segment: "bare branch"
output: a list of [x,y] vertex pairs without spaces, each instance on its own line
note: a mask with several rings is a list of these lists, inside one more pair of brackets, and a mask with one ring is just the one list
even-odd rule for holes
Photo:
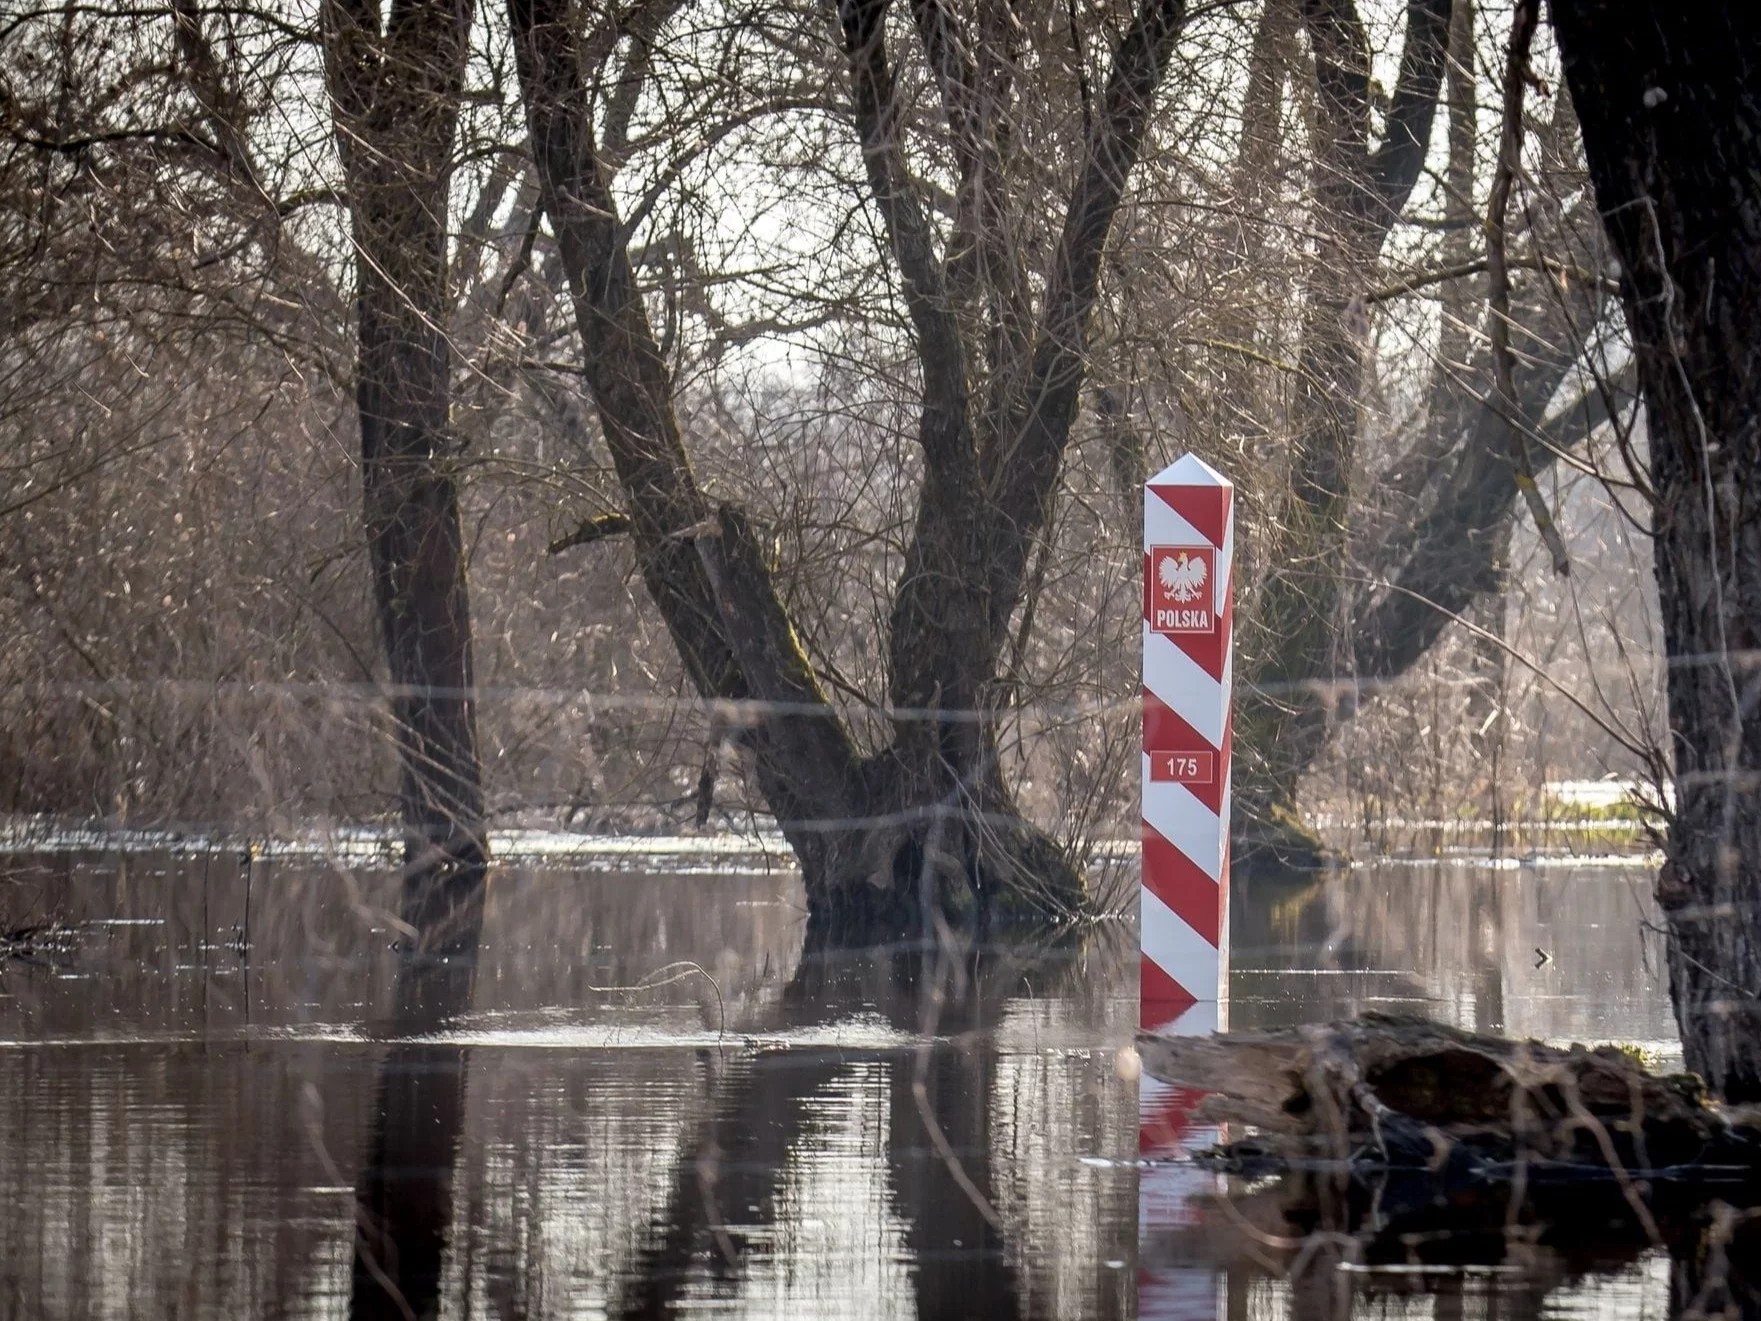
[[1531,41],[1539,19],[1539,0],[1519,0],[1514,16],[1504,90],[1504,115],[1499,161],[1487,210],[1489,335],[1498,411],[1503,417],[1517,485],[1551,557],[1555,573],[1569,574],[1570,564],[1565,545],[1537,485],[1527,437],[1520,415],[1510,344],[1510,284],[1505,252],[1507,211],[1512,187],[1520,162],[1523,133],[1522,110]]
[[608,538],[627,534],[631,528],[631,521],[627,515],[620,513],[607,513],[582,521],[574,531],[549,543],[546,549],[547,555],[554,556],[574,547],[590,544]]

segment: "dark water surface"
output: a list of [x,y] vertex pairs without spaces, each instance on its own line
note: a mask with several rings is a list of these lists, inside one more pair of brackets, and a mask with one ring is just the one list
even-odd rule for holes
[[[1136,1021],[1135,936],[1122,922],[1052,948],[898,949],[804,957],[800,885],[788,873],[676,862],[499,870],[492,881],[472,1011],[440,1031],[400,1037],[390,1028],[396,963],[389,874],[303,861],[71,855],[0,860],[0,933],[57,922],[0,957],[0,1318],[333,1316],[431,1314],[453,1317],[1132,1317],[1153,1317],[1661,1317],[1669,1312],[1670,1257],[1644,1251],[1601,1273],[1513,1256],[1454,1271],[1299,1270],[1244,1248],[1227,1215],[1195,1202],[1189,1220],[1215,1235],[1139,1234],[1138,1089],[1126,1058]],[[1546,1039],[1634,1042],[1667,1065],[1676,1053],[1644,869],[1611,865],[1509,869],[1454,864],[1361,868],[1300,889],[1235,888],[1232,1026],[1286,1025],[1375,1009],[1424,1013],[1464,1026]],[[1217,1180],[1188,1172],[1185,1187],[1213,1194]],[[395,1276],[401,1298],[372,1287]]]

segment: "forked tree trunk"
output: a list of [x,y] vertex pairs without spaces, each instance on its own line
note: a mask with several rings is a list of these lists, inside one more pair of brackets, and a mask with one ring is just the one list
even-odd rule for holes
[[[1460,277],[1444,285],[1445,325],[1428,417],[1408,450],[1375,478],[1383,508],[1379,525],[1343,528],[1317,514],[1329,499],[1342,515],[1348,466],[1355,463],[1356,419],[1334,406],[1356,388],[1359,368],[1339,336],[1340,324],[1322,317],[1312,330],[1340,368],[1326,390],[1325,352],[1309,360],[1311,379],[1304,395],[1296,467],[1328,475],[1293,488],[1288,534],[1301,552],[1273,565],[1242,660],[1254,683],[1243,687],[1234,857],[1239,865],[1321,861],[1318,841],[1303,828],[1295,803],[1296,784],[1326,744],[1330,723],[1356,714],[1359,695],[1409,673],[1476,601],[1501,589],[1500,561],[1520,496],[1504,416],[1486,402],[1493,378],[1485,352],[1469,353],[1472,285]],[[1524,331],[1513,377],[1516,415],[1548,442],[1534,451],[1540,469],[1604,422],[1622,394],[1622,381],[1588,391],[1576,406],[1547,417],[1549,407],[1595,342],[1606,316],[1605,271],[1611,264],[1599,245],[1570,249],[1551,272],[1526,280],[1514,291],[1512,321]],[[1465,0],[1454,0],[1449,35],[1460,62],[1449,69],[1451,217],[1458,223],[1472,219],[1472,10]],[[1542,138],[1542,171],[1549,178],[1570,171],[1577,129],[1569,106],[1558,106]],[[1349,8],[1308,0],[1304,13],[1312,26],[1330,17],[1323,48],[1337,66],[1358,43],[1339,38]],[[1342,272],[1374,273],[1377,229],[1344,227],[1365,245],[1357,261],[1331,260],[1316,279],[1336,285]],[[1405,85],[1409,98],[1435,89],[1411,65],[1414,20],[1424,16],[1429,41],[1439,14],[1410,6]],[[1554,215],[1544,189],[1523,208],[1534,226],[1575,235],[1571,214]],[[1335,67],[1322,82],[1336,124],[1356,122],[1336,109],[1357,104]],[[1365,193],[1337,186],[1317,197],[1322,211],[1349,209]],[[1446,244],[1445,267],[1470,265],[1472,241]],[[1369,171],[1360,148],[1341,152],[1335,142],[1336,168]],[[1347,564],[1375,585],[1339,590],[1339,566]]]
[[328,0],[323,9],[325,59],[357,250],[357,387],[365,519],[378,615],[393,691],[392,706],[400,755],[407,865],[403,915],[428,950],[474,945],[485,857],[484,806],[473,697],[472,640],[451,433],[447,222],[453,144],[472,14],[470,3],[411,5],[382,33],[378,6],[363,0]]
[[1413,190],[1426,154],[1443,77],[1451,12],[1451,0],[1410,0],[1399,77],[1381,143],[1371,144],[1370,51],[1365,28],[1352,0],[1302,0],[1302,19],[1313,52],[1317,98],[1314,178],[1316,247],[1307,285],[1289,484],[1255,619],[1247,634],[1254,651],[1235,726],[1243,745],[1236,799],[1237,859],[1250,864],[1263,853],[1280,857],[1305,850],[1295,806],[1297,781],[1325,742],[1340,684],[1349,685],[1354,669],[1348,622],[1349,503],[1355,462],[1368,316],[1365,300],[1383,243]]
[[1001,316],[988,389],[974,389],[973,333],[957,311],[976,276],[958,260],[940,258],[896,131],[902,113],[886,49],[886,0],[847,0],[837,11],[865,164],[915,330],[923,391],[919,438],[924,462],[917,517],[881,644],[889,658],[894,740],[876,756],[863,758],[823,690],[749,522],[736,507],[712,507],[695,482],[674,409],[673,387],[636,288],[606,154],[600,150],[571,0],[509,0],[510,23],[541,191],[571,288],[588,383],[626,500],[641,574],[694,682],[703,696],[740,701],[759,786],[803,865],[812,919],[820,930],[922,922],[932,910],[956,919],[1010,912],[1067,912],[1081,901],[1082,881],[1051,839],[1022,819],[1001,772],[991,714],[1003,641],[1021,599],[1028,554],[1047,524],[1077,403],[1103,250],[1185,10],[1182,0],[1144,0],[1118,45],[1048,271],[1037,322],[1028,324],[1020,252],[1004,240],[995,125],[984,120],[981,63],[953,36],[958,20],[933,0],[917,0],[913,13],[949,118],[969,244],[949,243],[949,251],[980,250]]
[[1676,795],[1657,894],[1667,921],[1671,988],[1687,1063],[1728,1101],[1761,1101],[1761,648],[1761,155],[1761,10],[1749,4],[1703,5],[1653,0],[1552,0],[1553,21],[1603,220],[1622,265],[1622,294],[1646,407],[1655,513],[1654,557],[1667,655],[1667,697]]

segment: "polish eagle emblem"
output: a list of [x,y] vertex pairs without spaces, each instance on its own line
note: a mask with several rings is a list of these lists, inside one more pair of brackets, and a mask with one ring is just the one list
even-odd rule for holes
[[1197,599],[1206,582],[1207,568],[1205,560],[1182,551],[1175,555],[1162,559],[1158,571],[1161,586],[1176,602],[1187,603]]

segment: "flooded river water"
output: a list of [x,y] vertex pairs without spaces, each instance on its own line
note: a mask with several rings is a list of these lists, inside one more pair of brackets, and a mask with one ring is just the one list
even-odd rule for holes
[[[648,1316],[1014,1318],[1132,1317],[1178,1317],[1663,1317],[1670,1306],[1670,1257],[1655,1249],[1598,1271],[1509,1254],[1444,1270],[1331,1269],[1322,1282],[1245,1250],[1227,1235],[1139,1236],[1138,1088],[1121,1056],[1136,1029],[1136,945],[1128,923],[1105,925],[1052,946],[805,953],[799,881],[761,865],[658,860],[500,868],[492,879],[472,1010],[438,1031],[401,1035],[389,1026],[396,961],[389,874],[302,860],[65,854],[0,862],[0,931],[40,928],[0,963],[0,1318],[240,1318],[430,1314],[459,1318]],[[1678,1062],[1645,869],[1624,866],[1451,864],[1360,867],[1298,889],[1236,885],[1231,1025],[1282,1026],[1379,1008],[1528,1037],[1632,1043],[1664,1065]],[[1228,1218],[1201,1205],[1210,1175],[1197,1177],[1193,1224]],[[388,1268],[405,1286],[389,1303],[370,1281]],[[394,1213],[356,1241],[368,1202]]]

